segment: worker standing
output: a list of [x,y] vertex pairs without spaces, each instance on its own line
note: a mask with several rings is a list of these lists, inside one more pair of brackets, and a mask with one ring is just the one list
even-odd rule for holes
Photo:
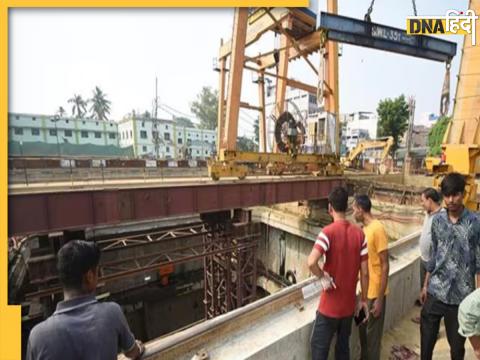
[[[422,191],[421,197],[422,205],[426,213],[420,237],[419,244],[421,256],[420,271],[420,288],[424,288],[425,282],[426,266],[431,257],[431,230],[433,217],[439,212],[443,210],[440,204],[441,202],[441,197],[437,190],[431,188],[427,188]],[[424,299],[421,294],[420,301],[423,304]]]
[[447,210],[437,214],[432,221],[431,233],[432,247],[431,257],[427,265],[425,284],[422,290],[422,297],[424,301],[421,313],[421,360],[431,360],[437,339],[441,319],[443,318],[450,348],[450,355],[453,360],[460,360],[465,358],[465,337],[459,334],[458,311],[459,305],[465,297],[475,290],[475,282],[480,285],[480,222],[476,215],[464,207],[463,200],[466,185],[463,175],[456,173],[450,173],[444,177],[441,183],[441,190]]
[[367,322],[360,325],[361,360],[379,360],[380,356],[386,305],[386,296],[388,292],[389,259],[388,258],[388,238],[386,232],[382,223],[372,215],[371,211],[372,205],[371,201],[367,195],[357,195],[355,199],[353,206],[355,220],[363,224],[363,229],[367,243],[369,257],[368,260],[369,282],[368,291],[368,306],[370,310],[370,316]]
[[34,327],[30,334],[26,356],[27,360],[116,360],[120,348],[130,359],[139,359],[144,350],[144,346],[140,341],[136,341],[129,328],[125,317],[119,305],[112,302],[98,302],[95,298],[95,292],[98,281],[98,266],[101,252],[94,242],[73,240],[62,247],[57,256],[57,266],[59,277],[63,287],[64,300],[58,303],[56,310],[51,317]]
[[[325,227],[319,235],[308,258],[308,265],[312,273],[321,279],[323,287],[311,337],[311,352],[313,360],[327,360],[331,341],[335,333],[337,337],[335,352],[335,359],[341,360],[350,358],[349,341],[356,302],[356,287],[360,270],[362,295],[357,308],[357,314],[362,308],[368,314],[366,298],[368,283],[368,253],[366,241],[360,228],[346,220],[345,215],[348,204],[348,191],[341,187],[337,187],[328,196],[328,210],[333,219],[333,223]],[[325,255],[323,270],[319,265],[319,260]]]

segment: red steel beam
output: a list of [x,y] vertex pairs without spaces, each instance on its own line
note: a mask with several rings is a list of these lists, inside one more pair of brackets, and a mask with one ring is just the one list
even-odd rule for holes
[[325,199],[333,187],[343,185],[345,179],[338,177],[313,178],[309,177],[262,181],[231,182],[225,183],[220,182],[192,185],[179,185],[144,188],[99,189],[50,193],[24,193],[20,194],[10,193],[8,199],[8,236],[53,232],[71,229],[82,229],[94,226],[152,219],[198,213],[205,213],[230,209],[306,200]]

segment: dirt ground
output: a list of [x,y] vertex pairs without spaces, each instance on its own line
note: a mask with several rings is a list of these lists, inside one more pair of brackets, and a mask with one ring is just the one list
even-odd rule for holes
[[[392,346],[405,346],[409,349],[414,351],[419,357],[406,357],[402,359],[409,360],[419,359],[420,351],[420,325],[411,320],[414,319],[420,315],[421,307],[414,307],[402,320],[396,327],[385,333],[382,342],[382,350],[381,359],[389,359],[400,360],[401,358],[392,357]],[[449,360],[450,358],[449,349],[444,326],[442,321],[438,340],[434,352],[433,358],[436,360]],[[475,358],[470,344],[467,339],[465,346],[466,350],[465,360],[474,360]]]

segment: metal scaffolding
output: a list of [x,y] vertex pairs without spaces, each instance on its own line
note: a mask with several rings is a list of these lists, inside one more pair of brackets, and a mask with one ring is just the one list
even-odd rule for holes
[[[256,252],[259,233],[255,228],[255,223],[235,229],[230,219],[223,219],[224,221],[209,222],[207,226],[208,232],[203,236],[204,242],[204,253],[213,253],[204,257],[204,277],[205,281],[204,290],[205,315],[207,319],[213,318],[234,309],[245,305],[255,300],[256,296]],[[242,229],[243,234],[233,235]]]

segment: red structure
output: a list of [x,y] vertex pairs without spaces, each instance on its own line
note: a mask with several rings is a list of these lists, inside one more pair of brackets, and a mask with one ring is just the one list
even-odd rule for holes
[[214,182],[195,184],[137,188],[109,189],[100,189],[76,191],[67,190],[60,192],[29,193],[17,194],[13,192],[9,194],[9,223],[8,232],[9,236],[78,229],[102,225],[161,218],[188,214],[205,213],[256,206],[305,200],[325,199],[332,188],[344,184],[343,178],[337,177],[294,177],[281,179],[255,180],[239,182]]

